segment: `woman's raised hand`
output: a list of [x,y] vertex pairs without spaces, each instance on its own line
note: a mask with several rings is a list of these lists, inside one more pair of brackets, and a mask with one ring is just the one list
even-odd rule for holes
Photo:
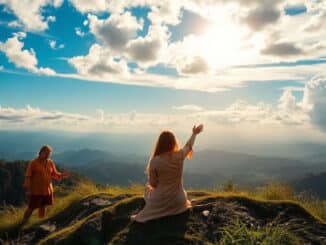
[[193,130],[193,134],[197,134],[196,135],[203,131],[203,126],[204,128],[203,124],[201,124],[198,126],[194,125]]

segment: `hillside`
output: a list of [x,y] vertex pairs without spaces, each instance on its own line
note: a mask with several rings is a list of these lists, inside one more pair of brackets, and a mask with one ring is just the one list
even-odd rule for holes
[[263,244],[326,244],[326,224],[313,216],[298,204],[287,201],[262,201],[239,195],[217,195],[213,193],[195,191],[189,193],[193,206],[188,212],[179,215],[163,218],[143,224],[129,222],[129,216],[139,211],[144,205],[143,197],[136,194],[121,194],[117,195],[105,194],[98,194],[89,196],[70,206],[56,215],[36,225],[26,228],[19,233],[1,233],[2,238],[9,236],[9,241],[16,244],[140,244],[231,244],[236,240],[246,244],[260,242],[266,242]]
[[326,172],[321,172],[323,173],[315,174],[310,174],[300,179],[294,183],[294,186],[296,190],[300,192],[303,191],[307,191],[312,193],[322,199],[326,199],[326,193],[325,189],[326,185]]

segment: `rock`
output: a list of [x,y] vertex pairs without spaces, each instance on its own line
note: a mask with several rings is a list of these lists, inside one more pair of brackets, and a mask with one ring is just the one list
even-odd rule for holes
[[55,231],[56,229],[56,225],[49,222],[48,222],[39,226],[35,229],[35,233],[33,238],[32,241],[34,242],[38,241],[44,237],[45,237],[49,234]]
[[201,213],[206,217],[209,215],[210,211],[209,210],[205,210]]
[[72,229],[71,233],[65,233],[62,237],[58,236],[50,240],[48,244],[121,244],[220,244],[222,238],[225,234],[225,229],[239,222],[249,229],[263,231],[267,225],[272,229],[277,226],[286,229],[301,240],[303,244],[326,244],[326,224],[316,219],[303,208],[295,203],[259,201],[243,197],[213,197],[201,198],[192,203],[192,208],[181,214],[149,221],[144,224],[130,221],[130,216],[140,211],[145,204],[144,199],[140,197],[127,198],[132,196],[127,194],[118,196],[100,195],[93,196],[85,199],[39,226],[26,230],[21,234],[11,240],[6,244],[34,244],[51,233],[75,224],[79,219],[84,221],[76,230]]

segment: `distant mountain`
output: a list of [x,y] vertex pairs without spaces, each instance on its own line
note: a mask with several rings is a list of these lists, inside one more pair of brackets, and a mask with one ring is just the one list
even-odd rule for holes
[[59,162],[67,166],[77,166],[75,165],[81,166],[93,161],[105,161],[105,160],[114,158],[114,156],[110,153],[104,151],[88,149],[81,149],[83,150],[73,151],[68,151],[58,154],[53,154],[52,158],[55,162]]
[[[318,173],[326,170],[325,164],[319,164],[307,163],[297,160],[293,160],[284,158],[262,157],[239,153],[235,153],[212,150],[195,152],[192,160],[185,160],[184,172],[184,183],[186,187],[201,188],[214,187],[224,184],[227,180],[231,180],[236,184],[243,186],[253,186],[260,185],[272,180],[279,180],[291,182],[296,179],[309,173]],[[127,185],[131,183],[144,183],[147,177],[144,172],[147,160],[145,157],[125,156],[118,156],[96,150],[81,150],[83,151],[69,152],[61,155],[55,159],[77,172],[90,178],[95,182],[101,184],[110,184]]]
[[300,192],[303,191],[307,191],[316,195],[320,198],[322,199],[326,199],[326,172],[321,172],[323,173],[315,174],[311,174],[307,175],[303,178],[295,182],[294,185],[295,189]]
[[89,165],[93,165],[94,163],[113,162],[118,162],[121,164],[130,164],[145,165],[149,159],[143,156],[139,156],[135,154],[120,154],[108,152],[107,151],[90,149],[85,148],[80,150],[71,151],[67,151],[58,154],[54,153],[52,159],[56,162],[60,163],[65,166],[70,167]]
[[275,179],[290,180],[295,179],[308,173],[318,173],[322,171],[326,171],[326,165],[322,163],[314,163],[306,162],[284,158],[255,156],[241,153],[236,153],[214,150],[205,150],[207,151],[195,152],[192,160],[185,163],[185,171],[191,173],[211,175],[222,175],[228,178],[232,179],[236,182],[245,183],[260,183],[270,179]]

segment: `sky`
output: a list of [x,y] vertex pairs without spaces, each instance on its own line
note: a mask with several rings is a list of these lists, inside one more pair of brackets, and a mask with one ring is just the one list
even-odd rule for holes
[[0,0],[0,130],[56,130],[76,132],[142,133],[157,132],[163,129],[170,129],[181,133],[190,132],[193,125],[201,123],[205,125],[206,139],[210,141],[230,141],[239,140],[250,141],[291,142],[301,141],[326,142],[326,1],[274,0],[215,0],[162,1],[146,0],[80,1],[46,0]]

